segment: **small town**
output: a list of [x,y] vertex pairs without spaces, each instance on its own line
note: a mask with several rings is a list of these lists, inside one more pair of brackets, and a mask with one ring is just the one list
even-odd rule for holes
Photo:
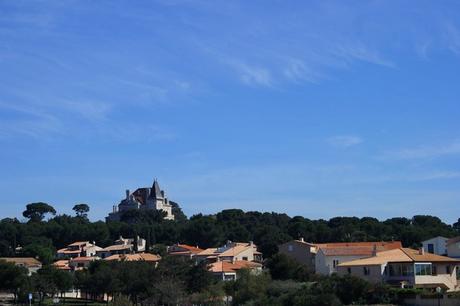
[[[114,241],[86,232],[67,232],[66,227],[75,222],[75,229],[90,227],[91,223],[87,218],[90,208],[85,204],[74,205],[75,217],[63,215],[44,220],[46,214],[56,214],[53,207],[45,203],[30,203],[22,214],[30,219],[25,225],[13,219],[4,219],[0,222],[2,237],[2,255],[9,254],[14,256],[0,257],[0,280],[3,302],[29,300],[36,305],[74,301],[122,305],[131,303],[144,305],[209,304],[240,304],[245,298],[245,294],[262,294],[261,290],[267,290],[266,303],[275,303],[276,297],[271,297],[271,286],[282,286],[275,290],[302,290],[303,286],[323,286],[330,281],[340,288],[336,300],[325,292],[318,295],[318,305],[337,305],[341,302],[400,302],[417,304],[422,297],[441,298],[457,306],[460,289],[460,220],[451,227],[430,216],[415,216],[413,220],[395,219],[401,230],[406,231],[404,227],[417,228],[415,223],[422,227],[433,227],[420,232],[422,238],[437,229],[442,233],[449,232],[449,237],[440,236],[428,237],[422,241],[410,240],[402,233],[395,233],[396,240],[369,239],[373,234],[346,238],[345,228],[351,223],[360,222],[351,218],[338,218],[329,220],[329,227],[335,222],[339,224],[337,235],[345,235],[333,241],[334,234],[319,241],[314,240],[314,231],[304,227],[312,221],[292,219],[288,221],[288,233],[292,233],[292,227],[310,238],[289,236],[275,237],[269,234],[249,235],[250,227],[244,228],[243,211],[237,210],[222,211],[216,226],[221,222],[233,226],[219,235],[215,229],[203,222],[194,224],[195,216],[188,220],[181,214],[179,204],[170,201],[155,178],[151,187],[138,188],[134,192],[126,191],[126,195],[107,217],[105,224],[120,235]],[[25,246],[29,234],[40,241],[49,236],[37,233],[21,233],[28,227],[45,230],[48,225],[55,229],[56,240],[71,242],[60,248],[53,244],[48,249],[35,242]],[[182,227],[188,221],[189,225],[179,234],[177,243],[168,244],[174,237],[153,236],[169,226]],[[277,302],[287,304],[296,303],[296,296],[287,296]],[[241,240],[245,235],[261,243],[260,247],[252,240]],[[87,240],[69,241],[71,236],[85,238]],[[375,220],[362,220],[375,222],[370,227],[378,227],[379,222]],[[126,230],[137,235],[122,236]],[[180,269],[185,269],[189,274],[181,275]],[[162,226],[153,228],[151,221]],[[346,288],[353,291],[339,293]],[[288,217],[280,214],[275,219]],[[298,281],[295,285],[287,279]],[[253,215],[262,218],[260,213]]]

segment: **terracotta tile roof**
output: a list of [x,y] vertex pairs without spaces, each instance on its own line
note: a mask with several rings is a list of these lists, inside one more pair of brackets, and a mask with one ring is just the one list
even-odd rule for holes
[[446,245],[448,245],[459,242],[460,240],[460,236],[452,238],[448,240],[447,239]]
[[411,258],[406,255],[400,248],[391,250],[379,252],[374,256],[366,258],[345,262],[338,265],[339,267],[343,266],[347,267],[348,266],[359,266],[376,265],[380,265],[384,264],[388,262],[412,262]]
[[71,244],[67,245],[70,246],[80,246],[91,243],[88,241],[78,241],[76,242],[75,242]]
[[200,256],[204,256],[217,255],[216,250],[217,252],[217,248],[208,248],[206,249],[196,255]]
[[152,262],[156,262],[161,260],[161,256],[153,254],[147,253],[139,253],[135,254],[125,254],[127,255],[118,254],[107,257],[105,260],[110,261],[116,260],[119,261],[141,261]]
[[244,251],[248,249],[248,246],[236,245],[238,246],[232,247],[230,248],[220,254],[219,253],[219,257],[224,257],[235,256]]
[[209,272],[218,273],[224,272],[227,273],[234,273],[242,269],[246,269],[261,268],[262,266],[261,264],[253,262],[245,261],[236,261],[233,263],[226,261],[221,261],[210,264],[208,267]]
[[132,248],[132,245],[111,245],[113,246],[109,246],[105,248],[104,248],[101,250],[100,251],[106,252],[122,250],[128,250]]
[[451,258],[450,257],[442,256],[426,252],[420,253],[420,251],[408,248],[402,248],[401,250],[409,257],[415,262],[455,262],[460,263],[460,260]]
[[387,242],[383,241],[379,241],[375,242],[346,242],[324,243],[318,243],[312,244],[320,248],[323,247],[372,247],[375,245],[378,247],[386,248],[388,249],[401,248],[402,246],[401,242],[399,241],[391,241]]
[[100,259],[97,257],[77,257],[70,260],[72,262],[87,262],[96,260]]
[[69,265],[69,261],[67,260],[59,260],[53,263],[53,264],[57,269],[62,270],[71,270],[70,266]]
[[255,262],[242,260],[240,261],[235,261],[234,264],[242,268],[262,268],[262,264]]
[[55,266],[64,266],[68,265],[69,261],[70,260],[59,260],[55,262],[52,264]]
[[420,254],[418,250],[416,250],[405,248],[400,248],[391,250],[379,252],[374,256],[342,263],[338,265],[339,267],[356,266],[381,265],[390,262],[445,262],[460,263],[460,260],[456,260],[448,257],[431,254],[430,253]]
[[379,252],[398,248],[402,248],[401,242],[397,241],[395,242],[352,242],[336,243],[332,243],[316,244],[317,248],[318,248],[327,256],[354,256],[352,255],[361,256],[371,256],[375,249]]
[[229,262],[225,261],[218,261],[220,262],[216,262],[209,265],[208,268],[209,271],[215,273],[222,273],[220,272],[229,273],[235,273],[239,268],[240,270],[239,266],[237,266]]
[[31,257],[3,257],[5,258],[0,258],[0,261],[5,261],[11,263],[13,263],[17,265],[21,265],[29,268],[30,267],[41,267],[42,265],[42,263],[36,259]]
[[175,251],[173,250],[169,251],[169,254],[172,255],[191,255],[191,254],[195,255],[205,250],[202,249],[197,247],[196,247],[184,244],[177,244],[173,246],[170,248],[176,249],[174,248],[180,249]]
[[81,253],[81,250],[69,250],[66,248],[62,249],[61,249],[56,252],[59,254],[77,254]]
[[196,247],[184,244],[178,244],[177,246],[179,247],[187,250],[194,254],[195,254],[199,253],[203,251],[203,249]]

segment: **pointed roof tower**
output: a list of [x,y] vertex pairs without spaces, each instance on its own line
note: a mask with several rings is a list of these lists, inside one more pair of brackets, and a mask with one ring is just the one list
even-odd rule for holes
[[151,190],[152,188],[150,195],[151,198],[163,198],[161,190],[159,185],[157,179],[154,179],[154,180]]

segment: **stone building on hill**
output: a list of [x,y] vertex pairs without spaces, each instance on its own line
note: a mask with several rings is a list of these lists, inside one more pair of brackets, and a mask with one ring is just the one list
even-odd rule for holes
[[157,180],[154,180],[152,187],[139,188],[132,193],[128,190],[126,190],[126,197],[117,205],[113,206],[113,212],[109,214],[106,220],[109,221],[119,221],[123,212],[130,210],[155,210],[167,212],[166,213],[165,219],[174,220],[174,216],[172,212],[172,206],[169,201],[164,191],[160,187]]

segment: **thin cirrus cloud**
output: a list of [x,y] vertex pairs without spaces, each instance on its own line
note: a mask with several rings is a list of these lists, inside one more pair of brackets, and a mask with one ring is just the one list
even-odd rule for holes
[[337,136],[331,137],[327,139],[326,140],[327,143],[332,146],[342,148],[346,148],[361,144],[363,141],[363,139],[357,136],[347,135],[340,135],[342,136]]
[[382,155],[378,156],[378,159],[385,160],[400,160],[423,159],[429,159],[438,158],[444,156],[452,155],[456,155],[460,154],[460,140],[455,140],[450,143],[442,145],[437,145],[423,146],[412,148],[407,148],[396,150],[384,152]]

